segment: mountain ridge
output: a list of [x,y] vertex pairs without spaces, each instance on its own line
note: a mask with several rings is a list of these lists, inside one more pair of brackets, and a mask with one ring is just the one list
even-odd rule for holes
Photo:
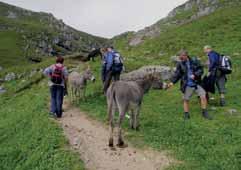
[[157,37],[163,32],[164,32],[170,28],[178,26],[189,23],[198,19],[204,16],[210,15],[210,14],[214,12],[218,9],[226,7],[227,6],[234,5],[241,2],[238,0],[188,0],[188,1],[181,5],[180,5],[169,12],[169,14],[152,25],[149,26],[136,32],[132,31],[133,32],[127,32],[113,38],[113,40],[117,39],[122,36],[126,36],[129,35],[129,39],[128,44],[130,46],[137,46],[144,42],[146,40],[144,39],[149,39]]

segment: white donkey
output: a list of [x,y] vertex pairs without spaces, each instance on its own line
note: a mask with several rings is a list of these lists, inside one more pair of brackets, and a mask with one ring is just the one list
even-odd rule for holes
[[68,84],[69,88],[71,101],[74,102],[75,100],[79,101],[81,98],[85,100],[85,93],[88,79],[89,81],[90,79],[93,83],[95,81],[95,77],[92,73],[92,72],[89,67],[81,74],[75,71],[72,72],[69,76]]

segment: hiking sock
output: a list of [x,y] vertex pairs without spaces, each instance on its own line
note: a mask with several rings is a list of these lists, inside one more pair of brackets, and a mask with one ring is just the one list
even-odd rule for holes
[[202,114],[205,119],[212,120],[212,119],[209,115],[207,109],[203,109],[202,112]]
[[189,112],[185,112],[184,115],[184,120],[186,120],[190,119],[190,115]]

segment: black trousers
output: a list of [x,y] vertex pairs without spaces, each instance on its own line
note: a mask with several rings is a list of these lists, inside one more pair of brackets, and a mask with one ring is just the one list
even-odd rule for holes
[[119,81],[120,79],[120,73],[113,73],[112,71],[108,71],[110,72],[107,72],[104,83],[104,88],[103,89],[104,93],[106,93],[110,85],[112,80],[115,81]]

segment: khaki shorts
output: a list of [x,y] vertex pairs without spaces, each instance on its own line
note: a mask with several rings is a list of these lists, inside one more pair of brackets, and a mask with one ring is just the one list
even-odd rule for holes
[[206,97],[206,93],[204,89],[199,85],[197,85],[196,89],[195,87],[191,87],[187,86],[185,90],[185,92],[183,96],[183,99],[187,101],[189,101],[191,98],[194,92],[200,97]]

